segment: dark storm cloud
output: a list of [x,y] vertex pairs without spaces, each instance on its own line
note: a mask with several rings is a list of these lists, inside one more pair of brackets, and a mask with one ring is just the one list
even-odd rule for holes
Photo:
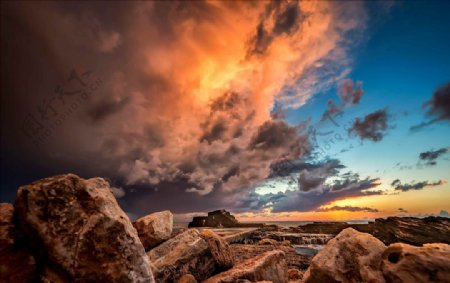
[[440,121],[445,121],[450,122],[450,83],[446,83],[438,88],[433,94],[430,100],[429,100],[424,103],[424,107],[427,108],[426,114],[432,118],[431,120],[425,121],[417,125],[412,126],[410,129],[413,131],[419,130]]
[[[266,14],[261,20],[256,28],[256,32],[254,36],[251,40],[248,55],[257,54],[264,54],[274,39],[278,36],[285,34],[290,34],[299,28],[299,24],[303,19],[301,16],[297,1],[288,2],[275,1],[267,5]],[[274,24],[271,30],[267,29],[265,24],[269,19],[273,20]]]
[[362,207],[344,206],[335,206],[331,207],[325,208],[320,208],[315,211],[319,212],[323,212],[340,211],[359,212],[379,212],[379,210],[377,209],[366,207]]
[[301,170],[298,180],[299,190],[306,192],[312,189],[316,189],[324,185],[325,181],[332,176],[336,176],[339,172],[339,170],[345,167],[337,160],[333,159],[325,162],[325,163],[317,165],[315,168]]
[[131,99],[131,97],[125,97],[125,98],[115,101],[109,99],[107,100],[101,101],[93,105],[87,109],[87,114],[93,122],[98,122],[103,120],[110,116],[111,116],[122,110],[129,103]]
[[267,121],[259,128],[256,134],[252,139],[249,144],[249,148],[253,150],[272,150],[276,149],[283,148],[288,151],[295,153],[297,155],[302,153],[303,147],[307,144],[303,137],[299,136],[298,128],[290,126],[284,121]]
[[284,197],[278,200],[273,202],[273,212],[300,211],[304,212],[315,210],[322,206],[337,200],[361,196],[378,195],[384,194],[380,190],[374,191],[370,191],[367,189],[373,189],[380,185],[380,179],[370,179],[368,178],[364,180],[352,180],[351,182],[340,182],[339,186],[346,183],[347,187],[342,187],[338,190],[333,190],[334,184],[330,185],[326,185],[320,190],[311,190],[307,192],[299,191],[287,191]]
[[353,133],[353,132],[357,135],[362,139],[366,139],[371,140],[377,142],[382,140],[386,133],[388,126],[388,117],[386,109],[383,109],[369,114],[365,116],[363,120],[357,118],[352,126],[348,131],[349,133]]
[[341,164],[340,160],[334,159],[330,159],[323,162],[315,163],[306,162],[302,160],[283,160],[272,164],[270,173],[269,178],[282,177],[288,176],[293,173],[297,173],[303,170],[313,171],[316,170],[320,171],[324,170],[331,173],[329,174],[337,174],[339,170],[345,168],[345,166]]
[[440,157],[448,152],[448,148],[442,148],[434,151],[432,150],[423,152],[419,154],[419,158],[420,160],[425,162],[426,165],[432,166],[437,164],[436,160]]
[[419,182],[414,182],[402,184],[402,183],[398,178],[391,183],[391,185],[396,191],[400,191],[405,192],[412,190],[421,190],[427,187],[433,187],[442,185],[446,183],[445,181],[441,180],[434,182],[425,181]]
[[424,104],[428,109],[427,114],[431,116],[435,116],[438,120],[450,120],[450,83],[447,83],[436,90],[433,95],[431,99]]
[[[308,22],[303,21],[298,2],[271,2],[265,15],[266,3],[242,1],[238,3],[196,1],[190,2],[155,1],[151,2],[113,2],[109,5],[95,2],[2,2],[2,103],[8,111],[2,111],[2,168],[2,184],[15,190],[18,185],[51,175],[72,172],[84,177],[105,176],[113,180],[120,201],[127,211],[140,215],[153,211],[171,209],[175,212],[205,211],[222,207],[245,211],[247,204],[254,208],[264,207],[285,197],[282,193],[255,203],[258,197],[251,191],[269,175],[271,164],[284,160],[300,160],[309,147],[306,135],[302,129],[269,117],[269,111],[280,89],[298,77],[308,78],[304,71],[312,67],[333,51],[345,53],[341,43],[348,32],[361,28],[361,5],[340,6],[328,1],[308,8]],[[101,88],[81,104],[37,150],[21,130],[23,119],[29,114],[36,115],[36,108],[51,99],[56,86],[66,81],[71,70],[78,69],[79,65],[85,66],[104,82]],[[263,55],[246,58],[253,37]],[[283,50],[284,59],[280,60],[279,54],[268,54],[268,47]],[[310,29],[323,21],[331,22],[319,31]],[[275,61],[277,66],[277,74],[270,74]],[[341,56],[335,60],[328,58],[330,63],[346,59]],[[313,94],[301,96],[306,99]]]

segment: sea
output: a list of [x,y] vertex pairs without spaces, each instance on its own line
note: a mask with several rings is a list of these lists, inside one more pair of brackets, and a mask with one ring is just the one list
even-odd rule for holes
[[[263,223],[267,225],[275,225],[286,228],[292,227],[296,227],[306,225],[311,223],[320,222],[331,222],[329,221],[277,221],[255,222],[246,222],[242,221],[242,223]],[[343,222],[351,224],[366,224],[370,221],[368,220],[346,220],[342,221],[331,221],[334,222]],[[189,222],[174,222],[174,228],[187,228]]]

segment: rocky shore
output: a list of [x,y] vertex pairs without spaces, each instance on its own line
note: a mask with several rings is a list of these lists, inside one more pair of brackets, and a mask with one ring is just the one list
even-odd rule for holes
[[[188,229],[173,231],[173,217],[170,211],[157,212],[143,217],[132,223],[119,206],[106,181],[100,178],[84,179],[72,174],[68,174],[43,179],[19,188],[15,204],[0,203],[0,282],[178,282],[182,283],[207,282],[272,282],[276,283],[297,282],[379,282],[450,282],[450,220],[442,217],[377,219],[372,223],[354,225],[340,222],[318,223],[288,228],[262,224],[242,225],[226,210],[213,211],[204,217],[194,218]],[[315,255],[301,252],[301,248],[312,245],[321,247]]]

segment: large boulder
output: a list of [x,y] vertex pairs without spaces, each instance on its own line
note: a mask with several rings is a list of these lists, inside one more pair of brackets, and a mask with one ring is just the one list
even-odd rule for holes
[[424,283],[431,282],[450,282],[450,246],[446,244],[426,244],[422,247],[416,247],[405,244],[397,243],[391,245],[383,252],[381,269],[387,282],[420,282]]
[[381,241],[369,234],[359,232],[351,228],[347,228],[340,233],[334,238],[328,242],[326,246],[312,259],[310,266],[304,275],[304,282],[309,283],[324,282],[331,283],[340,282],[344,283],[349,282],[363,282],[380,283],[385,282],[381,273],[380,266],[382,255],[386,247]]
[[173,216],[170,211],[166,210],[167,211],[158,212],[147,215],[137,220],[133,223],[138,233],[138,235],[145,249],[148,250],[152,248],[171,237],[173,226]]
[[416,217],[389,217],[385,219],[375,219],[373,235],[382,241],[387,245],[394,243],[400,242],[418,246],[428,243],[443,243],[450,244],[450,218],[438,217],[414,218]]
[[276,283],[284,283],[288,282],[288,269],[284,252],[278,250],[274,250],[259,255],[237,265],[233,268],[227,271],[218,274],[204,281],[203,283],[223,283],[246,282],[243,280],[248,280],[252,282],[266,280]]
[[15,230],[15,226],[13,220],[13,204],[0,203],[0,282],[33,282],[37,281],[38,277],[35,260],[31,254],[21,248],[21,244],[17,242],[17,234]]
[[15,211],[18,227],[25,236],[28,243],[33,250],[37,261],[45,272],[47,277],[56,278],[60,281],[107,282],[154,282],[148,258],[134,228],[126,215],[119,207],[116,200],[110,190],[109,184],[101,178],[95,178],[86,180],[72,174],[68,174],[43,179],[19,188],[15,204]]
[[175,282],[181,278],[184,274],[191,274],[199,281],[206,279],[214,273],[228,269],[234,262],[233,256],[228,245],[223,239],[216,235],[211,231],[201,233],[196,229],[189,229],[164,242],[155,248],[149,251],[147,254],[151,261],[155,279],[159,282]]

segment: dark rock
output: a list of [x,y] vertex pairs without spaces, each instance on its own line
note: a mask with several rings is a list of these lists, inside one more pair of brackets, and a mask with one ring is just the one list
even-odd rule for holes
[[232,215],[228,211],[221,209],[223,210],[218,210],[209,212],[207,217],[200,216],[193,218],[192,222],[189,223],[188,227],[210,227],[221,228],[244,227],[260,227],[265,226],[261,223],[241,223]]
[[368,224],[351,224],[344,222],[315,222],[300,226],[290,229],[290,232],[300,233],[323,234],[328,234],[337,235],[343,230],[347,228],[352,228],[360,232],[368,233],[372,233],[373,229],[373,223],[369,222]]
[[36,262],[40,265],[40,270],[48,280],[62,281],[107,282],[154,282],[150,268],[149,261],[135,229],[124,212],[119,207],[106,181],[100,178],[86,180],[72,174],[67,174],[44,179],[19,188],[15,205],[15,215],[19,229],[25,237],[36,258]]
[[228,269],[234,258],[226,242],[211,231],[201,233],[196,229],[188,229],[188,230],[166,241],[147,253],[152,263],[155,279],[159,282],[175,282],[181,278],[184,274],[190,274],[200,281],[205,279],[217,272]]
[[39,277],[36,268],[34,257],[29,253],[23,249],[16,239],[17,233],[13,220],[13,214],[14,210],[12,204],[0,203],[0,282],[12,283],[19,282],[35,282]]
[[288,280],[288,270],[284,253],[279,250],[273,250],[259,255],[241,263],[229,270],[218,274],[204,281],[204,283],[229,283],[242,282],[241,279],[247,280],[254,282],[265,280],[275,283],[286,283]]
[[373,235],[382,241],[387,245],[398,242],[406,243],[412,245],[420,246],[426,243],[443,243],[450,244],[450,219],[442,217],[428,217],[424,218],[404,217],[389,217],[386,219],[375,219]]

